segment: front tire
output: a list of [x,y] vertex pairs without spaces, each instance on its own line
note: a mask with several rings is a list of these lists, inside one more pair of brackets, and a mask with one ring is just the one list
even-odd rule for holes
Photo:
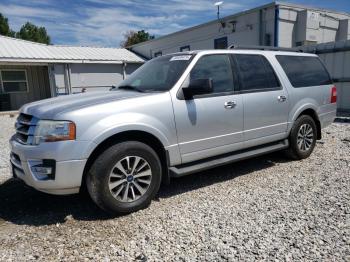
[[129,141],[116,144],[110,147],[101,154],[95,161],[91,167],[87,175],[86,182],[89,194],[95,203],[101,208],[109,213],[115,215],[131,213],[144,208],[148,206],[158,191],[161,183],[162,171],[161,164],[158,156],[152,148],[143,143],[135,141]]
[[299,160],[304,159],[309,157],[313,151],[316,143],[317,135],[317,130],[315,122],[311,116],[305,115],[301,115],[295,122],[292,128],[289,139],[290,146],[288,150],[287,149],[287,153],[292,159]]

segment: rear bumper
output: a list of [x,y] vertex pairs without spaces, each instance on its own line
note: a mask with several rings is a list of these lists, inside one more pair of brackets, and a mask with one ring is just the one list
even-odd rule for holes
[[[68,160],[64,160],[56,161],[60,158],[54,155],[59,153],[59,151],[53,150],[47,153],[51,160],[55,160],[55,174],[53,179],[41,179],[32,171],[32,161],[44,160],[41,146],[31,146],[23,145],[12,139],[10,140],[11,154],[11,163],[13,172],[13,176],[24,181],[29,186],[43,192],[51,194],[62,195],[78,193],[82,182],[83,171],[87,160],[86,159]],[[68,145],[72,147],[72,144]]]

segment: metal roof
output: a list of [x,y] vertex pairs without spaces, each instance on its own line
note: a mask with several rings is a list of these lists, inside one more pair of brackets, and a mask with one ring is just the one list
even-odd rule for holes
[[121,48],[112,48],[90,47],[69,46],[49,45],[32,42],[8,37],[4,36],[0,36],[0,62],[11,62],[18,63],[22,62],[29,63],[36,63],[34,62],[43,63],[117,63],[117,64],[125,62],[130,63],[143,63],[145,59],[143,59],[127,49]]

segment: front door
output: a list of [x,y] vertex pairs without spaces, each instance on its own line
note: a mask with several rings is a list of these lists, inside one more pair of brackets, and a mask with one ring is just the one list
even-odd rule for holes
[[234,78],[229,55],[223,54],[216,54],[214,55],[206,55],[201,57],[191,71],[186,81],[190,81],[190,79],[204,79],[211,78],[213,81],[213,93],[205,95],[199,95],[190,100],[179,99],[176,95],[173,98],[175,119],[178,137],[178,141],[183,164],[184,163],[229,152],[241,148],[243,139],[243,105],[241,96],[234,93]]

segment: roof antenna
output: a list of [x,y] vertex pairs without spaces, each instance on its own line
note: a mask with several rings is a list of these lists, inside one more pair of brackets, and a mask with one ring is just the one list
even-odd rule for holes
[[220,2],[217,2],[213,5],[216,6],[217,6],[217,19],[220,20],[220,6],[225,2],[222,1],[218,1]]
[[221,1],[214,3],[214,7],[215,5],[217,8],[217,18],[223,29],[224,28],[225,28],[226,25],[225,22],[221,21],[220,18],[220,7],[224,2],[225,1]]

